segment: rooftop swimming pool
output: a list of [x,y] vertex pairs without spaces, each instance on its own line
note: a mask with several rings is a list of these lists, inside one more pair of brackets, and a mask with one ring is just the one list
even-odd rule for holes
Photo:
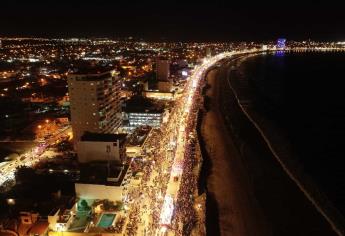
[[97,226],[99,227],[106,228],[110,227],[112,224],[115,218],[116,214],[110,213],[105,213],[103,214],[102,214],[101,218]]

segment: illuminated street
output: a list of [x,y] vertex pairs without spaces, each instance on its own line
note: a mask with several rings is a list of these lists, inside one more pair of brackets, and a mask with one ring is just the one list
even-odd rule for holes
[[[163,134],[150,137],[146,150],[155,150],[147,156],[153,156],[153,161],[147,176],[144,177],[140,188],[141,196],[132,203],[130,212],[134,211],[133,215],[140,212],[136,221],[138,227],[134,227],[131,223],[131,229],[126,231],[128,235],[185,235],[180,226],[187,223],[185,219],[190,219],[194,213],[189,209],[187,215],[181,211],[177,211],[176,204],[180,204],[182,208],[194,207],[187,204],[189,195],[183,194],[187,192],[181,190],[193,188],[196,186],[185,185],[188,183],[181,181],[184,173],[193,176],[193,169],[186,169],[184,162],[195,157],[195,153],[190,153],[190,144],[195,136],[195,126],[197,113],[200,106],[200,86],[206,73],[214,64],[223,59],[238,55],[245,54],[258,53],[262,51],[254,49],[224,53],[205,60],[201,65],[196,67],[189,79],[185,87],[183,95],[176,103],[174,111],[167,124],[161,128]],[[331,48],[322,50],[333,50]],[[308,50],[300,48],[299,50]],[[196,181],[191,183],[195,185]],[[138,223],[140,218],[141,223]],[[271,50],[277,50],[273,48]]]
[[[244,50],[246,51],[224,53],[208,59],[204,59],[203,63],[195,68],[186,85],[183,94],[179,100],[177,100],[173,112],[168,122],[161,129],[163,134],[149,137],[146,148],[148,155],[154,157],[150,169],[146,171],[141,184],[140,189],[134,192],[141,193],[130,205],[130,216],[140,212],[136,220],[130,219],[132,223],[130,229],[127,229],[127,235],[185,235],[180,226],[186,224],[195,217],[190,209],[188,212],[181,211],[183,208],[194,207],[189,205],[189,195],[183,189],[191,189],[196,187],[196,182],[185,181],[183,177],[185,175],[195,178],[193,171],[186,161],[191,160],[195,157],[195,153],[191,152],[192,148],[191,144],[195,137],[195,133],[196,117],[201,103],[200,86],[207,70],[220,60],[239,54],[260,52],[258,50]],[[176,209],[176,204],[178,204],[180,210]],[[133,225],[133,222],[137,222],[137,226]],[[154,150],[152,153],[148,150]]]
[[[31,167],[33,166],[42,160],[46,158],[51,158],[51,153],[47,150],[46,150],[49,145],[56,144],[57,141],[63,137],[70,135],[71,131],[71,127],[67,126],[59,129],[54,132],[51,137],[43,142],[38,142],[37,146],[33,148],[29,151],[20,155],[13,161],[8,162],[10,163],[6,163],[1,167],[0,174],[1,172],[0,179],[0,185],[4,184],[6,181],[13,180],[15,176],[14,175],[17,168],[21,166],[26,166]],[[41,125],[38,126],[41,127]],[[41,135],[44,136],[44,134]]]
[[321,236],[345,236],[345,163],[344,159],[345,117],[345,95],[342,82],[345,74],[345,15],[340,5],[326,2],[275,4],[270,3],[238,4],[228,1],[127,1],[64,1],[46,2],[4,0],[1,6],[0,29],[0,236],[276,236],[306,235]]
[[[159,128],[153,129],[142,148],[143,161],[148,163],[143,170],[143,175],[139,186],[128,185],[124,204],[128,218],[125,224],[125,235],[190,235],[192,228],[187,226],[195,221],[200,213],[196,212],[195,195],[200,157],[198,146],[198,141],[196,137],[196,118],[202,102],[201,90],[207,71],[220,61],[233,56],[244,54],[253,54],[270,50],[275,52],[275,48],[265,48],[264,50],[260,49],[241,50],[222,53],[210,58],[205,58],[201,64],[195,67],[183,88],[183,92],[175,102],[168,121]],[[49,156],[49,152],[46,153],[46,148],[49,144],[53,144],[62,137],[71,133],[71,128],[68,126],[57,131],[43,144],[41,144],[29,152],[22,155],[16,160],[2,168],[1,184],[14,178],[16,168],[23,165],[32,166]],[[315,50],[344,50],[335,48],[315,48]],[[45,131],[39,124],[38,128],[44,135]],[[292,50],[311,50],[307,48],[298,48]]]

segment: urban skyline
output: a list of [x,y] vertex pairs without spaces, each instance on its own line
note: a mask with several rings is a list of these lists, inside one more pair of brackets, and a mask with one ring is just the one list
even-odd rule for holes
[[6,0],[0,4],[0,139],[0,236],[241,236],[301,235],[326,236],[345,236],[345,183],[344,172],[345,98],[341,82],[345,72],[345,16],[340,7],[331,3],[250,3],[231,2],[134,1],[130,4],[104,1],[90,2],[74,1],[26,2]]

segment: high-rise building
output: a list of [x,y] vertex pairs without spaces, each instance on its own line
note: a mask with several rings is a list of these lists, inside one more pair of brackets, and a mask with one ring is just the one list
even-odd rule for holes
[[70,74],[68,77],[68,84],[70,101],[71,119],[74,141],[76,144],[80,139],[85,132],[102,133],[115,133],[121,124],[121,104],[120,95],[121,83],[118,74],[115,70],[102,72],[98,70],[97,72],[89,72],[87,71]]
[[157,59],[156,62],[156,72],[157,80],[160,81],[169,81],[170,79],[170,61],[166,59]]
[[208,47],[206,49],[206,57],[211,57],[212,55],[211,49],[212,48]]

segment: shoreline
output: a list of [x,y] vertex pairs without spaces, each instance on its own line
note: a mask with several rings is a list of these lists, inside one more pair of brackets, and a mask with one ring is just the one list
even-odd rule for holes
[[[206,97],[210,98],[211,105],[209,110],[203,114],[201,129],[202,139],[206,146],[207,157],[204,163],[208,173],[206,173],[207,183],[206,189],[207,195],[206,209],[207,215],[207,235],[272,235],[262,214],[261,210],[256,201],[252,196],[250,183],[236,147],[231,137],[224,132],[225,127],[217,107],[215,103],[219,94],[219,83],[216,83],[216,75],[217,70],[210,70],[207,75],[207,83],[212,86],[206,91]],[[224,156],[229,156],[232,158],[224,160]]]
[[[320,191],[318,187],[310,176],[306,175],[301,167],[301,165],[298,161],[294,159],[289,147],[283,145],[286,141],[275,128],[271,126],[269,122],[263,117],[259,116],[251,109],[250,100],[246,94],[242,94],[243,89],[237,84],[246,84],[246,78],[240,79],[235,75],[235,78],[230,78],[230,69],[227,67],[226,72],[225,85],[230,89],[233,96],[241,111],[255,128],[259,134],[260,138],[263,140],[263,144],[267,147],[288,177],[297,185],[299,189],[315,208],[319,213],[329,224],[337,235],[344,235],[345,229],[345,222],[344,218],[324,193]],[[237,80],[242,80],[241,83]]]
[[[205,136],[204,124],[202,132],[203,138],[207,146],[207,153],[210,159],[210,165],[204,160],[208,169],[207,186],[206,191],[211,198],[207,200],[207,205],[211,204],[215,209],[211,215],[213,218],[215,214],[219,216],[219,235],[310,235],[335,235],[335,233],[328,224],[320,213],[314,208],[306,197],[284,172],[275,160],[253,160],[252,157],[244,157],[245,153],[253,151],[246,142],[242,142],[233,125],[229,123],[229,118],[226,114],[223,118],[219,108],[224,105],[216,101],[208,112],[202,116],[202,121],[204,123],[207,118],[209,112],[217,113],[218,121],[224,121],[223,128],[217,133],[225,133],[235,142],[237,151],[241,154],[237,156],[239,165],[244,169],[241,177],[250,179],[248,186],[240,186],[241,191],[247,194],[257,206],[246,212],[250,216],[244,220],[250,221],[251,217],[258,220],[256,217],[251,216],[265,213],[260,217],[264,222],[265,227],[261,232],[266,232],[261,234],[260,230],[256,230],[253,234],[240,230],[241,218],[239,213],[236,217],[240,225],[233,225],[229,232],[222,217],[224,218],[224,209],[222,213],[222,206],[226,206],[226,202],[222,202],[217,195],[217,191],[210,186],[214,173],[214,154],[210,148],[210,139]],[[217,70],[217,84],[214,78],[211,84],[211,90],[215,85],[224,89],[224,84],[220,85],[224,80],[224,66],[223,64],[223,68]],[[269,180],[270,176],[269,171],[274,172],[273,176],[281,180],[280,185]],[[275,190],[275,187],[280,188],[278,196],[274,197],[270,196],[270,191]],[[279,199],[283,202],[294,207],[289,212],[289,207],[280,206]],[[222,94],[216,94],[216,99],[212,96],[210,98],[212,104],[213,100],[218,100],[217,96],[223,96],[222,100],[224,103],[224,90]],[[236,213],[236,209],[243,211],[247,211],[239,206],[231,210]],[[253,169],[265,169],[267,173],[260,173],[260,171]],[[259,181],[266,181],[270,182],[267,186]],[[209,74],[212,70],[207,75],[207,83],[210,83]],[[209,100],[207,93],[204,100]],[[221,70],[223,70],[223,75],[219,75]],[[208,228],[208,235],[216,235],[210,233]],[[284,210],[288,213],[285,217]],[[284,186],[288,186],[286,192]],[[209,210],[206,215],[209,218]],[[210,225],[209,219],[206,224]],[[218,191],[225,191],[223,188]],[[305,228],[300,230],[299,227]],[[212,129],[214,133],[216,129]],[[217,107],[217,110],[212,108]],[[236,176],[236,173],[231,174]],[[236,219],[231,220],[236,222]],[[282,219],[276,219],[277,217]],[[247,228],[249,223],[247,222]]]

